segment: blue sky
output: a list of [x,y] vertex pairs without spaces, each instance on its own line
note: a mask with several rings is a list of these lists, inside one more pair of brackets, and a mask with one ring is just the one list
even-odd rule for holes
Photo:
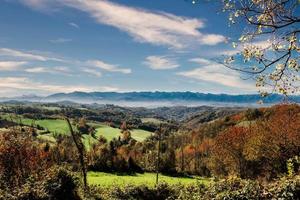
[[87,91],[190,91],[210,93],[252,93],[256,92],[253,81],[245,80],[238,72],[227,69],[214,61],[235,52],[230,41],[238,38],[241,26],[229,27],[224,13],[219,13],[220,8],[212,3],[204,3],[193,5],[189,0],[115,0],[111,1],[97,0],[3,0],[0,7],[0,96],[11,96],[27,94],[45,95],[58,92]]

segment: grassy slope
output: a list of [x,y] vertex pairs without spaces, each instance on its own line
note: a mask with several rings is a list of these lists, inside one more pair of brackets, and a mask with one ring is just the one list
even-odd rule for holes
[[[22,117],[23,116],[17,116],[19,117],[14,116],[12,120],[20,124],[20,122],[25,125],[29,125],[29,126],[33,124],[33,122],[37,125],[39,125],[45,129],[46,130],[48,130],[52,133],[38,136],[42,139],[48,140],[50,141],[54,141],[53,135],[51,134],[65,134],[69,133],[69,130],[66,121],[61,119],[56,119],[34,120]],[[102,135],[109,141],[113,139],[114,137],[117,138],[121,135],[121,131],[117,128],[113,128],[107,125],[100,123],[88,123],[92,126],[96,127],[96,135],[97,139],[100,135]],[[139,129],[135,129],[131,131],[132,137],[138,141],[142,141],[152,134],[151,132]],[[95,139],[90,137],[91,136],[84,135],[84,142],[88,149],[89,148],[89,144],[95,142]],[[5,119],[11,120],[10,116],[8,115],[2,115],[2,118],[7,118]]]
[[43,127],[53,133],[58,133],[65,134],[69,132],[68,126],[65,120],[57,119],[47,119],[45,120],[38,120],[34,123]]
[[[59,119],[50,119],[38,120],[34,120],[27,118],[22,117],[24,116],[17,116],[19,117],[13,116],[13,121],[17,123],[21,123],[25,125],[31,126],[34,122],[36,126],[37,125],[41,125],[39,126],[44,127],[45,130],[48,130],[53,133],[58,133],[65,134],[69,132],[67,124],[65,120]],[[11,120],[11,116],[7,115],[1,115],[1,117],[7,119],[7,120]]]
[[[96,129],[96,135],[98,138],[101,134],[102,135],[109,141],[113,139],[114,138],[119,138],[117,137],[121,136],[121,130],[117,128],[113,128],[106,125],[102,125]],[[144,140],[152,134],[152,132],[147,131],[139,129],[135,129],[131,130],[131,136],[138,141],[142,141]]]
[[[149,173],[130,175],[120,175],[108,173],[100,172],[89,172],[88,175],[88,180],[89,184],[94,185],[98,185],[106,187],[112,187],[118,185],[122,186],[123,185],[129,184],[136,185],[141,185],[145,184],[145,185],[153,187],[155,184],[156,178],[156,174],[154,173]],[[172,177],[159,174],[159,181],[161,182],[165,182],[169,184],[194,184],[198,182],[203,184],[207,184],[211,181],[209,179],[205,179],[198,177]]]
[[156,124],[165,123],[165,122],[159,119],[155,118],[143,118],[141,119],[143,123],[151,123]]

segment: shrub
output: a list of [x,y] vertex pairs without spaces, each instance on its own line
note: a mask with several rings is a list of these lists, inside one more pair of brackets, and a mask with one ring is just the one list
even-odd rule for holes
[[162,183],[153,188],[151,188],[145,185],[136,186],[132,185],[127,185],[119,187],[107,188],[103,188],[97,191],[101,193],[101,195],[102,199],[106,199],[123,200],[127,199],[134,200],[164,200],[169,199],[167,200],[172,200],[176,198],[179,190],[175,186],[171,186],[164,183]]
[[50,199],[63,200],[77,200],[81,199],[78,194],[78,190],[80,183],[79,179],[75,174],[70,171],[69,171],[62,167],[58,167],[60,168],[53,168],[53,169],[49,171],[49,174],[45,182],[45,187],[46,191],[50,198]]
[[205,195],[207,198],[224,199],[258,199],[259,197],[259,192],[261,188],[261,187],[258,182],[255,181],[242,179],[234,177],[232,177],[228,179],[221,180],[213,184],[209,187],[208,187]]
[[199,184],[197,185],[190,185],[185,187],[181,187],[179,191],[180,191],[176,200],[187,200],[185,199],[194,200],[198,200],[202,198],[204,194],[206,188],[203,184]]
[[295,199],[299,199],[300,197],[300,176],[298,175],[299,176],[287,177],[283,177],[280,179],[266,186],[265,191],[262,195],[262,198],[267,199],[271,199],[269,198],[276,199],[287,199],[285,200],[291,199],[289,200]]

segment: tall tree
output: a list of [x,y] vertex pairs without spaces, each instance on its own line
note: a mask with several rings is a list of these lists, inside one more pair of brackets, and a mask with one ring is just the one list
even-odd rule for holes
[[69,119],[67,118],[65,118],[69,128],[71,134],[74,142],[78,151],[80,163],[81,164],[81,168],[83,176],[83,178],[84,188],[87,189],[87,173],[84,156],[85,152],[84,145],[79,134],[74,131]]

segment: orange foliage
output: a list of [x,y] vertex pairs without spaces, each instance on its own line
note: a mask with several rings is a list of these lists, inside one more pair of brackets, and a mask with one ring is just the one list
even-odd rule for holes
[[236,114],[231,117],[232,120],[237,122],[242,120],[243,118],[243,114],[241,113],[237,114]]
[[214,140],[210,138],[205,138],[199,146],[199,152],[203,154],[207,154],[213,145],[214,144]]
[[7,132],[9,133],[2,133],[0,136],[0,173],[2,178],[6,181],[8,185],[19,185],[23,183],[29,176],[37,175],[42,172],[46,169],[51,166],[51,159],[50,152],[45,149],[41,143],[34,141],[32,137],[27,135],[23,135],[23,133]]
[[[224,173],[234,173],[238,175],[245,176],[261,175],[271,177],[279,173],[283,173],[286,168],[286,161],[296,155],[299,155],[300,151],[300,106],[296,105],[279,105],[266,109],[259,109],[263,116],[250,124],[247,128],[244,127],[234,126],[221,133],[215,137],[211,155],[209,159],[213,164],[212,171]],[[203,142],[200,146],[200,151],[205,151],[208,147],[207,141]],[[222,163],[224,168],[223,170],[217,169],[221,164]]]
[[123,157],[124,159],[128,158],[129,153],[129,149],[125,146],[122,146],[117,149],[117,154]]

